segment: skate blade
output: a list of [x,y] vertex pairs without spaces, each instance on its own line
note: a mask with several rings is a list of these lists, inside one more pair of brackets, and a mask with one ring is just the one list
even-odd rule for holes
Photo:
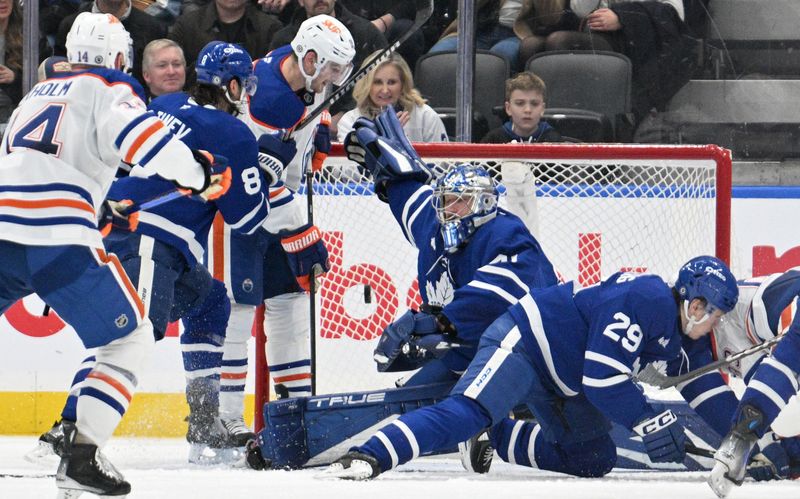
[[40,467],[53,468],[59,465],[60,458],[53,450],[53,446],[41,441],[37,441],[37,446],[26,454],[22,457],[27,461]]
[[323,480],[352,480],[356,481],[369,480],[372,475],[372,467],[367,463],[354,460],[349,468],[344,468],[340,463],[333,463],[325,470],[314,477]]
[[723,463],[717,462],[710,473],[707,483],[714,492],[720,499],[724,499],[730,492],[734,485],[739,485],[728,478],[728,468]]
[[188,460],[189,463],[204,466],[208,466],[227,465],[235,467],[239,464],[243,464],[245,456],[245,448],[213,448],[203,444],[190,444],[190,448]]

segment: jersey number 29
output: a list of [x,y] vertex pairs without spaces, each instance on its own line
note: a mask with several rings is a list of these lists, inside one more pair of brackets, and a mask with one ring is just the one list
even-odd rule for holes
[[[632,353],[636,352],[643,338],[643,334],[638,324],[631,324],[630,318],[625,314],[621,312],[617,312],[613,317],[617,322],[608,325],[603,332],[603,335],[608,337],[616,342],[620,342],[625,349]],[[615,331],[624,331],[625,336],[623,337]]]

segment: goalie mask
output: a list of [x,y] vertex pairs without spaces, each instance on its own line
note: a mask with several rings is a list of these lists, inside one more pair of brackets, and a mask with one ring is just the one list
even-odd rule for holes
[[[228,102],[240,109],[246,100],[247,95],[252,96],[257,90],[257,79],[253,74],[253,62],[249,54],[240,45],[217,41],[211,41],[203,48],[198,55],[196,66],[197,82],[223,89]],[[241,89],[239,97],[234,100],[229,93],[229,83],[232,79],[236,79]]]
[[[684,331],[685,335],[697,324],[705,323],[717,310],[724,314],[732,310],[737,303],[739,291],[735,278],[725,263],[713,256],[700,256],[692,259],[680,268],[674,287],[683,301],[683,314],[689,321]],[[689,315],[689,305],[692,300],[700,298],[706,302],[706,313],[699,321]]]
[[[296,35],[292,41],[291,46],[298,59],[298,66],[305,80],[305,86],[308,91],[313,92],[312,84],[319,76],[338,86],[345,82],[352,71],[352,60],[356,53],[353,39],[348,29],[337,19],[327,15],[318,15],[308,19],[301,24]],[[313,74],[308,74],[304,69],[303,58],[309,52],[314,52],[316,56],[315,69]]]
[[498,198],[498,192],[494,181],[485,169],[479,166],[466,164],[461,164],[455,166],[437,180],[434,190],[433,202],[441,228],[445,249],[449,252],[455,252],[461,244],[465,243],[476,230],[480,226],[494,218],[497,214]]
[[65,46],[66,46],[68,61],[72,64],[81,64],[116,69],[116,62],[118,58],[122,58],[121,70],[128,72],[133,66],[132,39],[120,21],[114,15],[87,12],[83,12],[77,16],[67,35]]

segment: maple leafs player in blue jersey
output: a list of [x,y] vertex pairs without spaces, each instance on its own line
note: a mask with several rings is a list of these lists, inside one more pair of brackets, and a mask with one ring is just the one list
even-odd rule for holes
[[[182,142],[192,149],[204,149],[226,158],[231,178],[229,190],[224,195],[208,202],[187,196],[138,212],[136,228],[117,219],[104,241],[107,249],[117,255],[139,294],[154,328],[156,340],[163,339],[169,321],[183,319],[184,330],[180,338],[187,381],[186,392],[190,410],[187,440],[192,444],[189,457],[190,462],[209,462],[215,455],[205,449],[244,446],[244,441],[233,442],[217,418],[222,343],[224,339],[230,310],[230,303],[223,283],[212,278],[203,263],[210,228],[217,212],[234,230],[250,235],[261,228],[269,213],[265,178],[258,164],[259,146],[247,127],[235,116],[247,93],[255,91],[251,58],[240,46],[222,42],[210,42],[200,52],[196,66],[198,84],[188,93],[176,93],[162,96],[152,101],[149,107]],[[172,189],[166,180],[129,176],[116,180],[107,196],[112,200],[149,199]],[[74,421],[76,417],[75,395],[86,375],[95,366],[95,357],[85,360],[73,382],[73,390],[62,413],[62,421]],[[58,426],[41,437],[42,444],[57,448]],[[274,144],[279,150],[292,149],[294,145],[276,140]]]
[[145,306],[117,257],[105,252],[99,227],[111,205],[103,202],[120,163],[137,164],[137,175],[162,177],[165,188],[174,190],[176,185],[204,195],[224,194],[223,178],[208,160],[173,137],[153,113],[146,111],[142,86],[121,70],[130,67],[131,38],[117,18],[109,14],[83,13],[76,18],[65,41],[72,69],[36,84],[13,113],[5,133],[0,154],[0,261],[0,314],[9,308],[16,300],[35,292],[73,328],[87,348],[96,348],[96,364],[87,373],[75,400],[76,415],[72,422],[64,425],[64,446],[55,482],[64,496],[75,497],[84,491],[111,496],[128,494],[131,486],[99,450],[107,442],[128,408],[142,364],[154,345],[153,325],[145,312]]
[[[800,320],[795,312],[800,289],[800,268],[794,268],[784,273],[742,282],[739,288],[749,288],[750,303],[745,303],[742,309],[739,330],[743,329],[746,336],[745,348],[772,339],[778,335],[783,335],[770,354],[764,354],[743,359],[741,366],[733,366],[743,372],[747,387],[733,413],[733,417],[726,421],[730,428],[715,455],[716,463],[707,482],[719,497],[725,497],[734,485],[741,485],[746,472],[757,479],[787,477],[792,470],[796,474],[800,458],[800,446],[795,438],[777,440],[770,426],[793,396],[797,394],[800,375]],[[730,330],[727,334],[743,336],[742,332]],[[716,337],[725,339],[724,328]]]
[[[649,404],[631,378],[636,367],[650,362],[672,360],[680,355],[682,333],[696,339],[708,333],[722,315],[734,307],[738,294],[734,278],[724,263],[713,257],[697,257],[684,266],[673,289],[657,276],[617,273],[601,284],[575,292],[572,283],[541,289],[530,289],[481,335],[477,353],[445,401],[403,415],[331,465],[328,475],[352,479],[370,479],[413,458],[455,446],[490,427],[490,441],[501,457],[509,462],[582,476],[603,476],[616,462],[616,447],[608,434],[611,420],[639,434],[652,461],[681,461],[685,455],[683,430],[672,412]],[[412,173],[419,161],[412,149],[395,140],[386,129],[364,122],[345,143],[352,160],[360,158],[372,172],[381,193],[381,176],[396,172]],[[444,222],[444,245],[456,244],[463,229],[455,221],[476,209],[455,192],[444,189],[439,200],[440,217]],[[509,410],[525,402],[536,417],[537,423],[508,419]],[[414,343],[437,346],[442,333],[434,330],[437,341],[429,343],[423,339],[432,332],[421,328]],[[443,331],[449,342],[460,342],[461,330],[457,324],[454,331]]]
[[227,429],[236,433],[252,435],[243,422],[244,388],[248,362],[247,342],[251,335],[254,306],[266,303],[265,330],[268,337],[266,356],[273,382],[283,387],[292,396],[311,395],[311,379],[309,307],[308,291],[316,269],[323,273],[329,269],[328,254],[319,229],[308,222],[305,199],[295,195],[307,171],[320,167],[330,147],[328,123],[313,122],[299,131],[293,129],[307,113],[321,103],[329,85],[342,83],[349,75],[355,50],[353,39],[345,26],[331,16],[321,15],[304,20],[291,44],[272,51],[254,63],[254,74],[258,79],[258,91],[247,100],[240,118],[261,141],[290,129],[298,150],[288,164],[271,160],[268,155],[261,155],[261,166],[271,181],[269,197],[272,213],[264,227],[268,236],[249,237],[232,233],[222,224],[216,224],[212,235],[214,252],[208,261],[215,277],[225,282],[234,303],[223,353],[223,372],[220,412]]

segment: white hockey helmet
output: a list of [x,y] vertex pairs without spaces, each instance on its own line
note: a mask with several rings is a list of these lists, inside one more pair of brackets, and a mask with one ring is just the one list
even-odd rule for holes
[[130,36],[118,18],[110,14],[83,12],[77,16],[66,38],[67,59],[70,63],[104,67],[114,69],[118,55],[123,54],[123,69],[132,69],[133,62],[132,41]]
[[[324,14],[309,18],[302,23],[291,43],[291,47],[298,58],[300,70],[306,80],[306,90],[313,91],[312,82],[325,72],[329,72],[331,77],[330,81],[336,85],[341,85],[348,77],[352,69],[352,60],[356,53],[353,39],[348,29],[336,18]],[[314,74],[306,74],[302,61],[304,56],[312,50],[317,56]]]

